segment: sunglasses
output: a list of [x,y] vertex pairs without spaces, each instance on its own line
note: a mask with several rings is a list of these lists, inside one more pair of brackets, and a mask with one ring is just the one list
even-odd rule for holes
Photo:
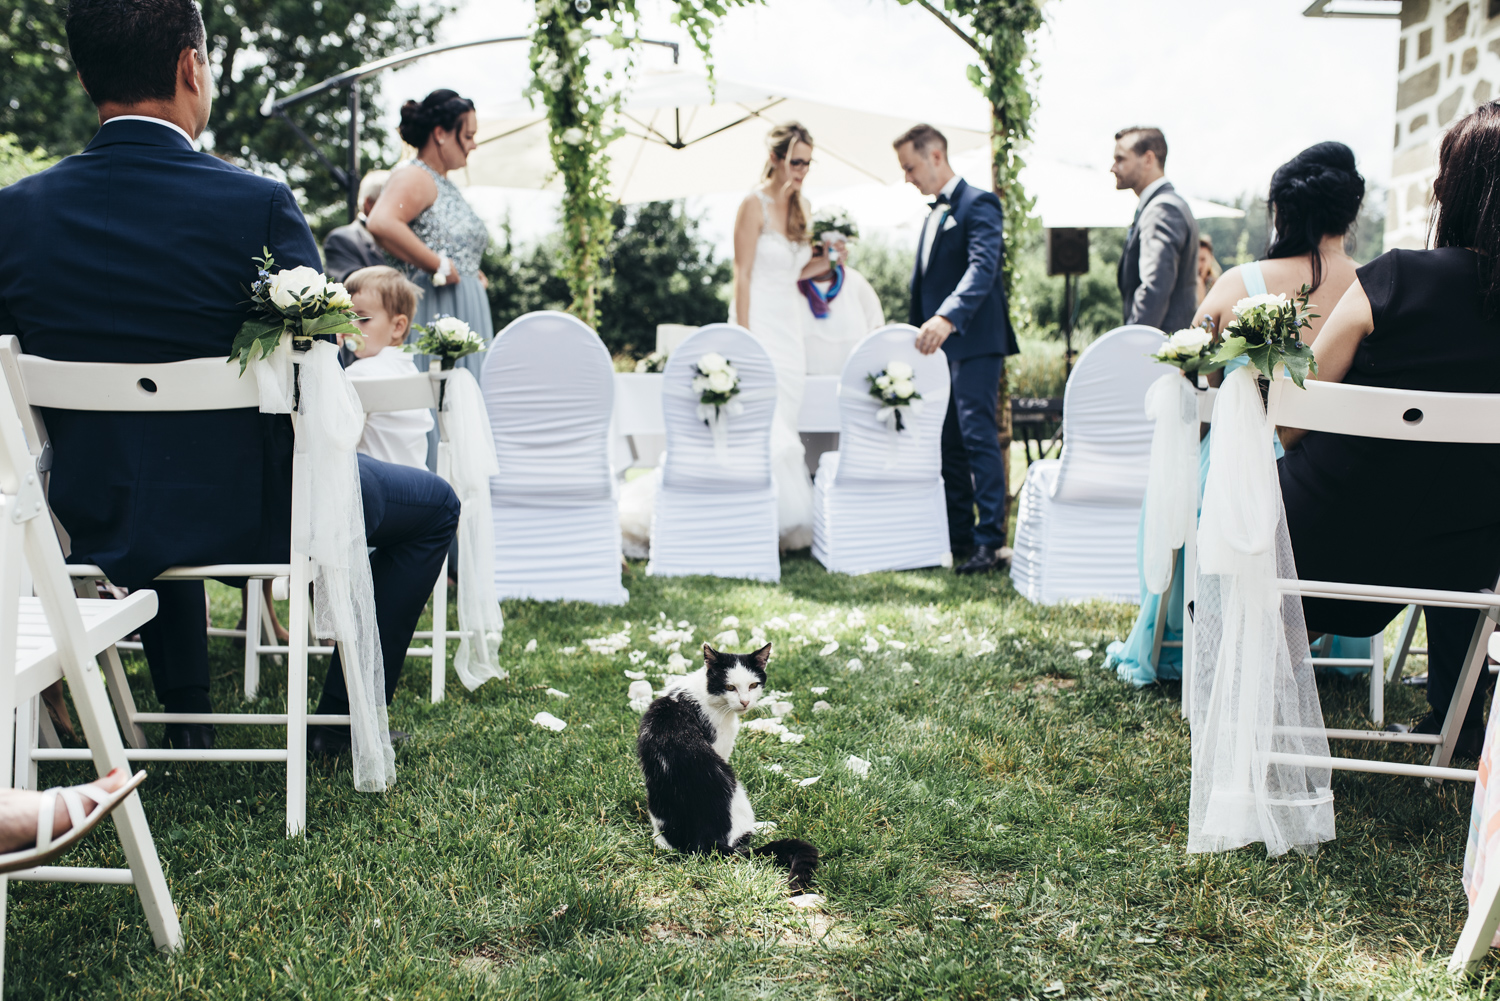
[[794,158],[787,161],[790,166],[795,169],[800,169],[810,167],[813,161],[809,159]]

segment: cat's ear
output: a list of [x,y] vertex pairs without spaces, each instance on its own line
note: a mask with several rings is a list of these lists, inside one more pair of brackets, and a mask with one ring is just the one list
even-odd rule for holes
[[705,666],[713,666],[718,663],[720,655],[706,642],[702,646],[704,657]]
[[772,648],[771,644],[767,643],[766,645],[751,654],[750,657],[756,669],[764,674],[771,654]]

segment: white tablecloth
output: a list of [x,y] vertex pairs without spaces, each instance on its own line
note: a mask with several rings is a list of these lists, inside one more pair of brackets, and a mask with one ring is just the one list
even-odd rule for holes
[[[661,403],[661,389],[664,376],[660,374],[616,373],[613,430],[616,469],[631,465],[654,465],[665,445],[664,424]],[[799,417],[799,430],[803,432],[839,432],[838,376],[809,376],[806,380],[803,403]]]

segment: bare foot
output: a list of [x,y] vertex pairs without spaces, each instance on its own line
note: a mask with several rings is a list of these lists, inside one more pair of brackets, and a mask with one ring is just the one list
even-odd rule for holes
[[[0,789],[0,852],[11,852],[35,845],[42,793],[30,790]],[[114,792],[128,781],[129,773],[117,768],[93,782],[107,792]],[[66,832],[72,825],[67,809],[59,803],[54,812],[53,831],[54,839]],[[80,794],[87,811],[91,811],[96,803],[89,796]]]

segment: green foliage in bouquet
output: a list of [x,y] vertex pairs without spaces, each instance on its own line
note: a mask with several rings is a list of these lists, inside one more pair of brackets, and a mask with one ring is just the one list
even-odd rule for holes
[[263,248],[263,257],[252,258],[258,266],[258,280],[249,288],[250,312],[232,343],[229,361],[239,361],[241,376],[252,359],[268,357],[276,350],[284,336],[291,336],[294,342],[320,335],[345,335],[359,341],[360,335],[350,296],[342,284],[328,281],[325,275],[306,265],[273,272],[274,260],[268,248]]
[[1300,340],[1300,331],[1321,314],[1311,313],[1308,301],[1312,286],[1304,284],[1295,298],[1289,298],[1283,294],[1263,294],[1239,300],[1233,308],[1236,319],[1225,328],[1223,341],[1212,360],[1219,369],[1234,358],[1245,355],[1260,372],[1271,378],[1278,364],[1284,364],[1287,372],[1299,388],[1303,387],[1307,375],[1317,371],[1312,349]]
[[1173,333],[1158,351],[1148,356],[1157,361],[1174,366],[1190,374],[1215,371],[1224,368],[1224,362],[1217,359],[1218,345],[1214,338],[1209,322],[1205,321],[1202,326],[1186,328]]

